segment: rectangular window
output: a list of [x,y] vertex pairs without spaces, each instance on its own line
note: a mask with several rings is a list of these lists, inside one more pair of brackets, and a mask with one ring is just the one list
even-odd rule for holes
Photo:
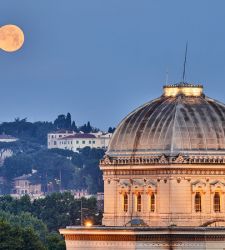
[[85,141],[82,141],[82,144],[85,144]]
[[91,141],[89,141],[89,144],[91,144]]
[[127,193],[125,193],[123,198],[124,200],[123,204],[123,208],[124,212],[127,212],[128,210],[128,197]]
[[141,212],[141,205],[142,207],[141,200],[141,196],[140,192],[137,196],[137,212]]
[[79,141],[77,139],[76,144],[79,144]]
[[151,201],[150,206],[150,208],[151,212],[155,212],[155,196],[153,193],[150,198],[150,203]]
[[201,212],[201,195],[198,191],[195,195],[195,211],[197,212]]
[[93,144],[95,144],[95,141],[92,141]]
[[214,195],[214,211],[216,212],[220,212],[220,195],[217,191]]

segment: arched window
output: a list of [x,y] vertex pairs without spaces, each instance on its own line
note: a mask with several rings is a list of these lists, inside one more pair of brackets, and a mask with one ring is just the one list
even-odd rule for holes
[[197,212],[201,212],[202,209],[201,204],[201,196],[199,192],[198,191],[195,195],[195,211]]
[[150,210],[151,212],[155,212],[155,194],[151,194],[150,201]]
[[123,197],[123,208],[124,212],[127,212],[128,210],[128,195],[126,192]]
[[214,195],[214,212],[220,212],[220,195],[217,191]]
[[142,207],[141,200],[141,195],[142,194],[138,193],[137,198],[137,211],[140,212],[141,212],[141,205]]

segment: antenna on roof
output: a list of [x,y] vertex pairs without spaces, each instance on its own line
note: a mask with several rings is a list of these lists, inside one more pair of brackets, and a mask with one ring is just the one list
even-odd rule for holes
[[188,46],[188,42],[186,42],[185,56],[184,60],[183,71],[182,82],[183,84],[185,80],[186,70],[186,64],[187,54]]
[[166,70],[166,86],[168,84],[169,72],[168,67]]

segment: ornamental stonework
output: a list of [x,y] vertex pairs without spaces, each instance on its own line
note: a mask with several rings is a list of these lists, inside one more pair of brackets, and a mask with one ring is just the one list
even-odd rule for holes
[[163,154],[163,155],[159,156],[143,157],[134,157],[130,158],[124,157],[114,158],[107,155],[106,155],[104,159],[100,161],[100,166],[115,165],[115,166],[138,165],[154,165],[163,164],[161,165],[168,164],[216,164],[225,165],[225,156],[195,156],[186,156],[186,157],[180,154],[174,157],[167,156]]

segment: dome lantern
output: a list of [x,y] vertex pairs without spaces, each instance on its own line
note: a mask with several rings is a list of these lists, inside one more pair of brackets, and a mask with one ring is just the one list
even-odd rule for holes
[[163,87],[164,91],[164,96],[167,97],[174,97],[178,95],[180,95],[196,97],[202,96],[203,92],[203,85],[197,84],[199,85],[184,83],[180,83],[178,84],[170,85],[166,85]]

